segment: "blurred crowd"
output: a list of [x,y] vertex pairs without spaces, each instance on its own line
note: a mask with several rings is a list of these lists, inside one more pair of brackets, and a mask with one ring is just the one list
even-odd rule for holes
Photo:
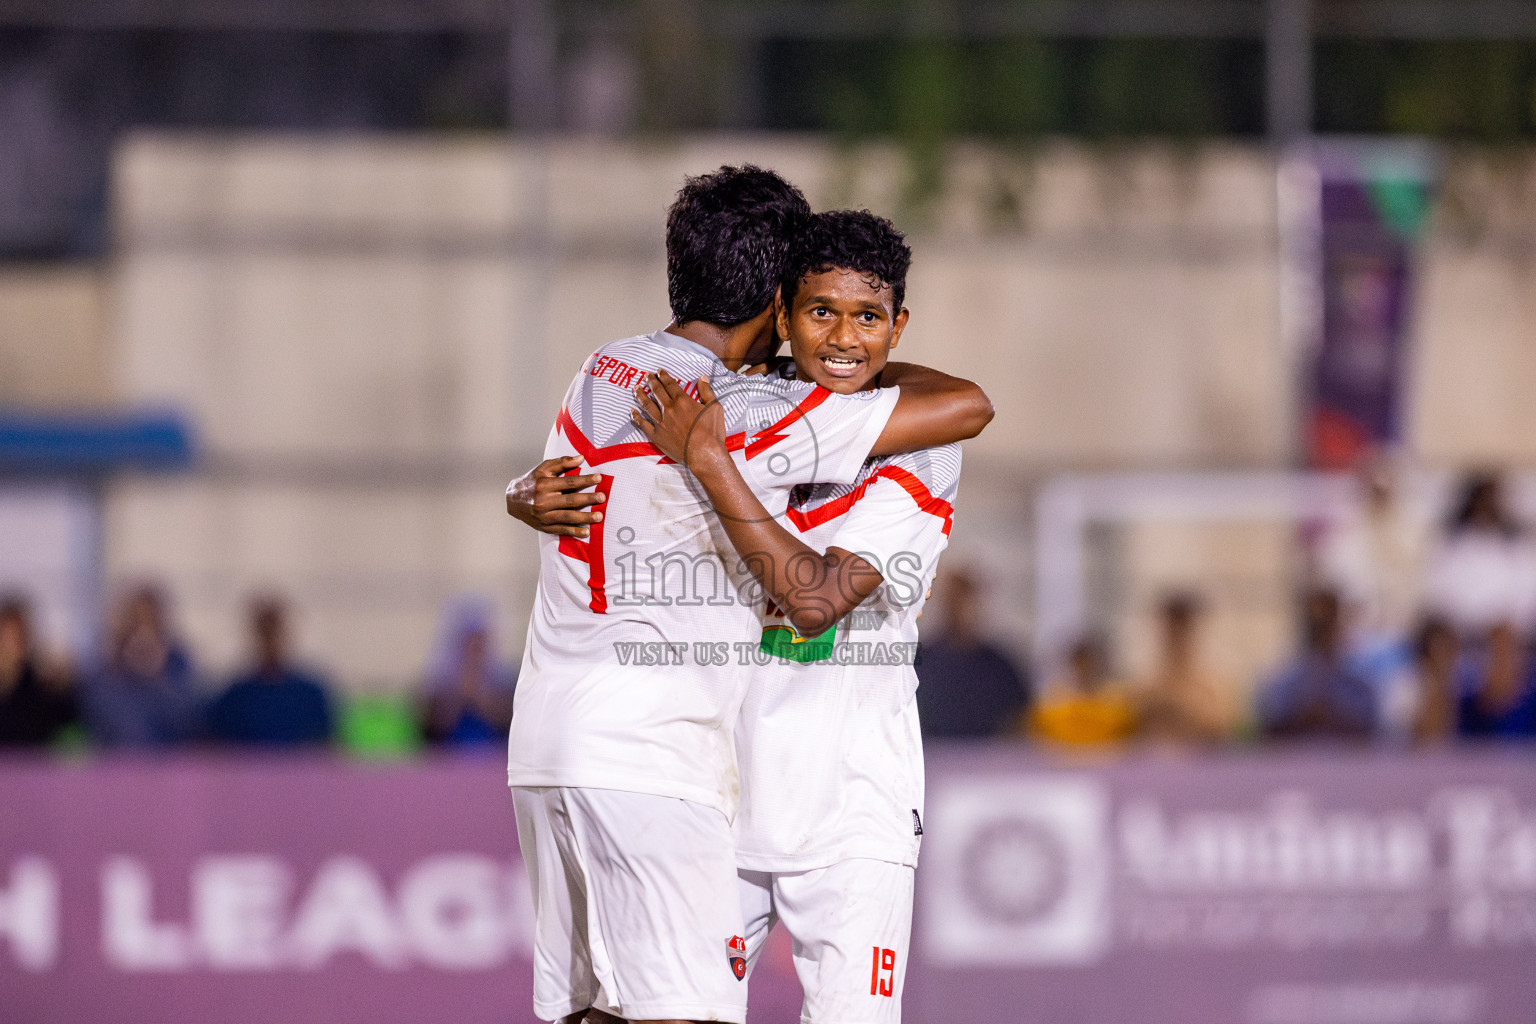
[[1460,482],[1447,518],[1434,529],[1403,502],[1389,465],[1372,465],[1361,473],[1362,499],[1357,514],[1305,526],[1306,559],[1296,609],[1294,650],[1249,688],[1210,669],[1203,638],[1208,602],[1200,594],[1180,591],[1162,595],[1155,609],[1157,652],[1153,668],[1138,679],[1117,679],[1103,638],[1085,635],[1063,654],[1060,672],[1040,685],[977,629],[976,582],[963,571],[943,573],[935,594],[936,630],[925,634],[918,665],[918,698],[925,736],[948,738],[1016,736],[1064,747],[1110,747],[1129,744],[1205,748],[1238,743],[1321,740],[1406,746],[1493,739],[1536,742],[1536,545],[1510,510],[1500,476],[1475,472]]
[[[1059,671],[1042,681],[984,630],[980,585],[964,567],[940,572],[920,650],[918,699],[924,735],[935,738],[1017,737],[1047,745],[1080,748],[1136,744],[1195,748],[1310,739],[1409,746],[1489,739],[1536,741],[1536,547],[1511,510],[1499,476],[1479,473],[1462,480],[1448,514],[1437,528],[1409,511],[1385,466],[1364,471],[1358,512],[1302,529],[1306,559],[1295,612],[1296,636],[1292,653],[1250,686],[1210,668],[1206,638],[1209,598],[1191,591],[1166,592],[1155,605],[1156,653],[1151,669],[1135,679],[1119,679],[1104,638],[1087,634],[1062,654]],[[0,746],[88,745],[106,748],[197,746],[302,748],[332,745],[397,752],[426,745],[501,748],[511,717],[516,675],[497,648],[490,601],[464,597],[448,603],[414,695],[404,699],[343,698],[323,673],[294,661],[289,608],[277,595],[256,596],[248,605],[249,653],[246,665],[227,679],[209,678],[179,638],[162,590],[142,584],[123,592],[113,612],[106,640],[94,663],[78,666],[44,657],[35,636],[32,611],[21,597],[0,598]]]
[[174,627],[165,596],[157,586],[141,585],[129,589],[116,604],[107,641],[95,664],[81,667],[47,659],[39,649],[28,604],[21,597],[0,598],[0,746],[92,745],[107,748],[230,747],[303,749],[343,743],[367,752],[399,752],[425,743],[444,746],[500,748],[510,722],[516,674],[498,660],[489,602],[463,598],[448,604],[418,693],[408,701],[344,700],[323,673],[295,662],[290,647],[290,613],[283,599],[269,594],[252,598],[248,611],[250,653],[246,665],[227,679],[213,679],[202,673]]

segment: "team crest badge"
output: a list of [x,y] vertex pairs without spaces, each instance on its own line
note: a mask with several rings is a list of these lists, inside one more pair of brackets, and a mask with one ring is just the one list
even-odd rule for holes
[[732,936],[726,943],[728,950],[728,961],[733,972],[738,980],[743,980],[746,972],[746,947],[744,939],[740,936]]

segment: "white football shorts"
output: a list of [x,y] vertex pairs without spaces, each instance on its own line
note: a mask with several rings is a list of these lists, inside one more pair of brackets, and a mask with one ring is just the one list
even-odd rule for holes
[[519,842],[532,890],[535,910],[534,1001],[537,1016],[552,1021],[591,1006],[627,1020],[713,1020],[743,1024],[746,1012],[745,951],[729,823],[721,811],[683,799],[610,790],[512,787]]
[[789,873],[739,871],[742,912],[745,923],[749,965],[755,963],[775,922],[782,921],[791,938],[795,971],[805,993],[801,1020],[807,1024],[898,1024],[911,929],[914,879],[913,867],[867,859],[852,859],[819,869]]

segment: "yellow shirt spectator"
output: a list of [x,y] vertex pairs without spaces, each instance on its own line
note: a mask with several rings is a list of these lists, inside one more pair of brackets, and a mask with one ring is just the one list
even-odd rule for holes
[[1032,737],[1048,742],[1071,746],[1102,746],[1116,744],[1128,738],[1134,732],[1136,719],[1131,701],[1121,692],[1104,692],[1095,694],[1065,694],[1058,698],[1042,700],[1033,710],[1028,725],[1028,732]]
[[1105,679],[1101,670],[1101,659],[1096,645],[1089,640],[1076,644],[1071,652],[1069,677],[1052,686],[1028,714],[1024,726],[1028,736],[1050,743],[1075,747],[1114,746],[1130,737],[1136,729],[1135,707],[1124,688]]

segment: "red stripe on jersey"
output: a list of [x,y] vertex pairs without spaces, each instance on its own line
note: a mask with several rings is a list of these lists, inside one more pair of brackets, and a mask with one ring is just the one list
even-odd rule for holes
[[[787,436],[782,432],[823,403],[831,395],[830,391],[817,386],[792,410],[778,421],[756,434],[752,442],[745,446],[746,459],[750,460],[783,440]],[[730,452],[738,449],[744,441],[744,434],[727,438],[727,447]],[[740,439],[733,448],[730,441]]]
[[946,536],[950,535],[953,519],[953,507],[951,503],[932,495],[919,478],[907,470],[896,466],[884,466],[869,476],[848,493],[807,511],[791,508],[787,510],[787,516],[802,533],[847,513],[866,493],[876,480],[883,478],[891,480],[899,485],[913,498],[920,510],[943,520],[942,532]]
[[[595,468],[605,463],[629,458],[658,456],[661,463],[672,463],[653,443],[642,441],[599,447],[589,440],[576,424],[567,407],[563,406],[557,416],[556,429],[563,433],[587,466]],[[590,609],[599,614],[606,613],[605,568],[603,557],[603,540],[605,520],[591,525],[587,541],[565,536],[559,537],[558,550],[561,554],[589,565]],[[779,432],[792,425],[825,401],[832,393],[818,386],[790,412],[772,425],[756,434],[751,444],[747,445],[745,431],[726,438],[727,451],[746,449],[746,458],[750,459],[776,444],[788,435]],[[613,476],[603,475],[599,487],[611,500]],[[606,508],[607,500],[602,505],[594,506],[588,511],[599,511]]]
[[758,432],[748,444],[745,431],[725,437],[725,445],[728,453],[746,449],[746,459],[750,460],[784,439],[786,435],[781,432],[824,402],[833,393],[817,386],[792,410],[778,421]]
[[557,429],[563,432],[587,465],[593,467],[612,461],[633,457],[654,456],[662,457],[661,451],[648,441],[631,442],[599,448],[593,444],[581,431],[572,418],[567,407],[562,407],[557,418]]
[[949,502],[933,496],[919,478],[908,470],[895,466],[885,466],[877,474],[893,480],[905,489],[922,510],[943,520],[942,533],[947,537],[952,529],[953,513],[953,505]]
[[[605,585],[606,573],[603,557],[605,514],[604,519],[592,524],[588,529],[588,539],[584,541],[570,536],[560,536],[558,542],[558,551],[563,555],[586,563],[589,567],[588,585],[591,596],[588,607],[597,614],[605,614],[607,609]],[[604,503],[590,507],[589,512],[605,511],[612,494],[613,476],[602,475],[598,486],[605,497]],[[575,474],[574,468],[565,475]]]
[[[779,420],[755,434],[749,444],[745,432],[728,435],[724,440],[727,453],[745,449],[745,456],[749,461],[786,438],[784,431],[831,397],[831,392],[818,386],[793,409]],[[619,459],[655,455],[660,457],[660,464],[674,464],[672,460],[649,442],[632,442],[600,448],[596,447],[583,435],[566,408],[562,407],[557,422],[557,428],[561,429],[590,467]]]

